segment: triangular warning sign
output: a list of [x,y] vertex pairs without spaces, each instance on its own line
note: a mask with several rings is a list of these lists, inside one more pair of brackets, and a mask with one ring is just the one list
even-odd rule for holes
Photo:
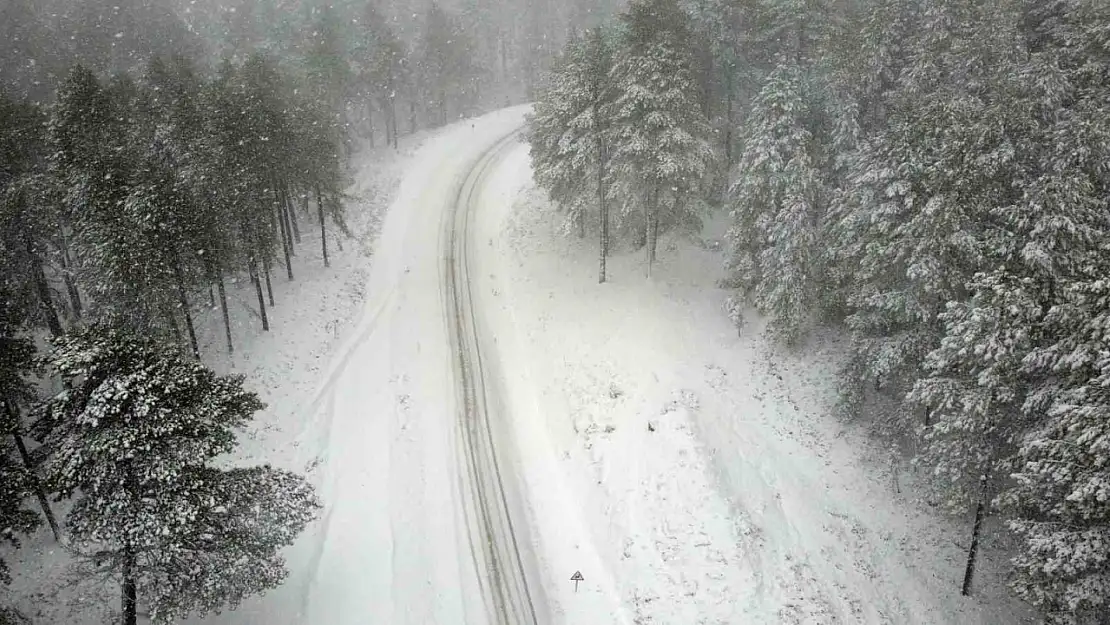
[[573,581],[584,581],[584,577],[580,571],[576,571],[569,580]]

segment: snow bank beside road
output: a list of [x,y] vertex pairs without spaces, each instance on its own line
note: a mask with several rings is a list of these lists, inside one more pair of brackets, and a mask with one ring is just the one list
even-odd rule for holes
[[[739,338],[724,314],[724,293],[714,287],[722,265],[712,245],[667,239],[660,243],[660,262],[652,279],[645,279],[640,253],[619,253],[610,261],[611,284],[597,285],[595,242],[562,238],[556,231],[561,219],[528,181],[528,154],[521,148],[505,166],[505,195],[520,194],[516,202],[491,203],[485,216],[489,250],[484,270],[490,325],[496,328],[509,386],[516,386],[513,414],[517,430],[547,446],[542,468],[531,467],[533,501],[543,537],[540,553],[551,579],[549,593],[559,623],[797,623],[1000,624],[1026,621],[1025,609],[1007,595],[990,563],[983,565],[977,597],[958,597],[967,528],[893,500],[889,477],[880,475],[866,460],[866,445],[829,418],[836,350],[818,346],[803,359],[780,353],[761,339],[755,322]],[[567,577],[578,568],[587,579],[576,595]]]

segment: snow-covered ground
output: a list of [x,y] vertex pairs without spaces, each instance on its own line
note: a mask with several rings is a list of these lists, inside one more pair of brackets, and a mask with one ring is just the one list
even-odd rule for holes
[[[990,562],[981,566],[975,598],[959,597],[969,525],[936,516],[894,492],[888,459],[830,418],[837,347],[829,342],[811,345],[802,356],[781,353],[761,338],[757,319],[739,336],[724,314],[725,293],[715,286],[723,267],[711,233],[698,240],[664,239],[653,278],[646,279],[641,253],[621,250],[610,262],[611,283],[598,286],[596,242],[565,238],[556,232],[562,220],[531,182],[527,147],[518,148],[491,181],[483,222],[486,249],[483,292],[511,399],[511,412],[527,463],[523,468],[540,536],[538,552],[550,578],[548,594],[556,623],[813,623],[982,624],[1021,623],[1029,617],[1021,604],[1009,597]],[[586,579],[576,592],[568,577],[578,569]],[[720,223],[709,223],[706,232],[720,231]],[[614,595],[622,618],[613,616]]]
[[[713,287],[722,270],[711,240],[664,239],[654,277],[645,279],[639,253],[619,251],[610,262],[611,284],[597,286],[595,243],[556,235],[557,215],[532,185],[526,146],[510,150],[486,181],[474,226],[472,284],[489,373],[501,402],[500,443],[514,446],[502,471],[525,495],[524,516],[550,613],[539,620],[556,624],[885,623],[1020,623],[1027,613],[1006,595],[990,562],[982,567],[975,598],[958,597],[967,529],[893,493],[887,460],[829,417],[836,344],[814,344],[804,358],[778,352],[759,338],[757,321],[739,336],[723,314],[724,293]],[[287,553],[291,574],[287,584],[228,613],[195,621],[215,625],[482,623],[484,614],[461,511],[453,365],[443,315],[441,217],[477,156],[522,123],[520,106],[408,140],[399,156],[370,151],[360,163],[349,214],[357,237],[323,270],[313,222],[304,222],[295,283],[275,271],[274,333],[261,334],[245,284],[233,289],[237,352],[222,356],[222,330],[214,313],[202,323],[206,361],[223,371],[241,372],[269,405],[244,441],[240,460],[273,464],[309,474],[326,504],[321,517]],[[119,589],[89,582],[62,588],[65,557],[41,535],[15,557],[17,605],[41,623],[95,623],[116,606]],[[577,570],[586,578],[576,589],[570,577]]]

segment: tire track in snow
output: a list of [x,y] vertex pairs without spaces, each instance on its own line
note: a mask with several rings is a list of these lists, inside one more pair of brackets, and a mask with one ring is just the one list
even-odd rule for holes
[[484,182],[493,166],[518,139],[519,131],[514,131],[483,154],[462,181],[454,205],[445,214],[443,233],[445,257],[442,277],[449,334],[458,378],[458,443],[466,466],[459,479],[471,551],[487,614],[498,625],[538,625],[537,613],[520,550],[495,447],[470,279],[470,261],[469,252],[471,215]]

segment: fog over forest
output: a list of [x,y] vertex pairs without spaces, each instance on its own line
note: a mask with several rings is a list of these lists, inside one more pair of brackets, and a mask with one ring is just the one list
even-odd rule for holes
[[[270,2],[223,0],[7,0],[0,10],[0,85],[9,96],[49,101],[59,82],[76,62],[102,74],[139,71],[150,58],[180,56],[211,68],[221,60],[242,58],[254,52],[266,52],[294,71],[307,71],[304,60],[323,47],[344,55],[345,70],[357,75],[372,40],[384,29],[398,39],[411,72],[404,89],[418,89],[421,43],[430,31],[429,15],[440,9],[450,22],[452,54],[467,64],[465,80],[469,94],[461,108],[521,101],[560,49],[570,30],[591,27],[614,12],[617,2],[527,0],[504,2],[497,0],[472,0],[410,3],[387,0],[369,3],[353,0],[326,3],[310,0],[277,0]],[[359,86],[343,85],[353,97]]]

